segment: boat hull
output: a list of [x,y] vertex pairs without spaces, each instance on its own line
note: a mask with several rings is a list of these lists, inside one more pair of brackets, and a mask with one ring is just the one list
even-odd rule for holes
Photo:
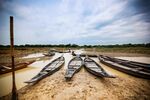
[[[133,68],[126,68],[126,70],[123,66],[122,68],[121,65],[113,63],[111,63],[108,61],[104,59],[99,57],[100,62],[112,68],[120,71],[128,74],[133,76],[141,78],[150,79],[150,74],[145,74],[147,73],[140,71],[132,69],[134,70],[131,69]],[[125,65],[125,67],[126,67],[126,66]]]
[[[87,71],[96,76],[103,78],[103,77],[112,78],[116,78],[114,76],[110,75],[98,64],[93,60],[89,58],[86,58],[84,60],[84,65]],[[87,64],[90,63],[88,64],[92,63],[96,66],[94,67],[92,67]],[[88,59],[90,60],[90,62],[86,61]],[[93,68],[94,68],[94,69],[93,70]]]
[[[74,57],[68,64],[68,69],[66,70],[65,79],[69,81],[70,80],[71,80],[75,73],[79,72],[82,67],[83,63],[83,61],[81,57]],[[70,65],[74,60],[75,62],[77,58],[78,59],[80,63],[79,65],[74,65],[73,67],[73,64],[71,68],[70,66],[72,65]],[[76,68],[75,69],[75,67],[76,67]]]
[[[55,72],[57,72],[59,69],[61,69],[62,66],[64,65],[65,61],[63,56],[63,60],[61,60],[62,61],[58,67],[50,67],[50,69],[49,69],[49,66],[51,66],[54,62],[58,60],[59,61],[59,59],[62,59],[60,57],[56,59],[49,63],[49,64],[46,65],[43,69],[34,77],[31,80],[27,81],[25,83],[34,83],[34,84],[40,81],[40,80],[42,80],[43,78],[46,78],[47,76],[49,76],[55,73]],[[59,64],[59,63],[56,63],[56,65],[55,65],[56,66],[57,64]],[[48,70],[49,69],[49,70]],[[47,71],[46,71],[47,70]]]

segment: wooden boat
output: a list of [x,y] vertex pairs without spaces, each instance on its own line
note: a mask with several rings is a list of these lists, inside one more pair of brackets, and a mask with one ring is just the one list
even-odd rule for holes
[[65,50],[54,50],[52,51],[51,49],[51,52],[55,52],[62,53],[70,53],[72,51],[69,49],[67,50],[63,51]]
[[99,57],[100,62],[110,67],[115,69],[126,73],[137,77],[148,79],[150,79],[150,72],[148,70],[144,70],[143,68],[136,66],[126,66],[119,63],[114,62],[108,59],[108,57],[99,56],[98,59]]
[[64,51],[57,51],[55,52],[62,53],[70,53],[70,51],[68,50]]
[[94,75],[101,77],[114,78],[116,78],[114,76],[110,75],[98,64],[92,59],[88,57],[87,56],[84,60],[84,65],[88,72],[89,72]]
[[49,56],[54,56],[56,54],[53,52],[48,52],[50,53],[45,53],[42,55]]
[[76,57],[78,56],[74,57],[73,60],[72,58],[68,64],[68,70],[67,68],[65,76],[66,80],[71,80],[71,79],[75,73],[79,71],[81,68],[83,64],[83,61],[81,57]]
[[126,66],[132,66],[130,67],[134,66],[141,67],[146,69],[150,71],[150,64],[143,63],[139,62],[126,60],[117,58],[113,58],[109,57],[109,58],[111,61],[119,63]]
[[[31,61],[22,63],[15,64],[15,71],[18,70],[25,68],[32,63],[36,61],[35,60]],[[11,66],[8,66],[0,65],[0,75],[5,74],[11,72],[12,72],[12,70]]]
[[115,58],[110,57],[106,56],[99,55],[103,58],[109,60],[115,63],[117,63],[121,65],[129,67],[134,68],[140,69],[141,71],[148,72],[150,73],[150,68],[149,64],[148,64],[137,62],[126,60]]
[[62,56],[60,57],[59,57],[54,60],[48,64],[34,77],[30,80],[25,82],[26,83],[36,83],[42,79],[50,75],[51,75],[57,71],[61,68],[65,61],[64,57]]

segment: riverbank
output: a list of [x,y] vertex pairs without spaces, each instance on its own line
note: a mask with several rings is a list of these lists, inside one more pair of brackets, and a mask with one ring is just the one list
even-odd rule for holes
[[150,81],[148,80],[137,78],[130,76],[126,75],[118,76],[115,78],[107,78],[103,79],[92,75],[89,73],[83,68],[82,68],[80,72],[76,74],[70,82],[66,82],[64,78],[65,70],[62,69],[56,73],[51,76],[46,78],[42,80],[38,83],[32,86],[26,86],[19,90],[18,93],[19,100],[138,100],[149,100],[150,98],[150,91],[149,93],[150,87]]
[[[98,100],[100,99],[105,100],[133,100],[137,99],[144,100],[149,100],[150,98],[150,92],[149,94],[150,86],[150,80],[143,79],[134,77],[118,71],[111,68],[100,63],[99,62],[97,58],[92,58],[96,61],[108,72],[116,76],[116,78],[107,78],[103,79],[92,75],[88,73],[83,67],[80,72],[76,74],[75,75],[71,81],[67,82],[66,82],[64,77],[66,68],[69,61],[72,57],[69,53],[66,54],[64,54],[65,60],[65,64],[61,70],[60,70],[54,74],[42,80],[38,83],[32,86],[27,85],[18,90],[18,94],[19,100],[50,100],[78,100],[93,100],[91,99]],[[0,98],[0,99],[5,100],[9,100],[11,95],[7,95],[7,96]],[[126,53],[127,55],[122,56],[125,57],[129,57],[128,55],[130,54]],[[134,56],[135,58],[133,59],[137,60],[138,57]],[[37,64],[34,66],[32,67],[37,67],[37,65]],[[111,53],[112,56],[115,53]],[[39,69],[38,70],[35,74],[38,73]],[[28,77],[29,80],[32,77]],[[149,61],[149,57],[148,56],[146,59],[148,58]],[[38,65],[41,66],[40,63]],[[24,76],[26,76],[25,73]],[[42,59],[41,62],[43,61]]]

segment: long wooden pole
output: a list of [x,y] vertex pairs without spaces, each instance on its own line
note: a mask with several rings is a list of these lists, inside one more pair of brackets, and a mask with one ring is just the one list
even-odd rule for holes
[[11,53],[12,67],[12,85],[13,83],[12,88],[12,98],[10,99],[14,100],[17,100],[17,94],[15,80],[15,72],[14,59],[14,38],[13,33],[14,35],[13,30],[13,16],[10,16],[10,45],[11,43],[10,49]]

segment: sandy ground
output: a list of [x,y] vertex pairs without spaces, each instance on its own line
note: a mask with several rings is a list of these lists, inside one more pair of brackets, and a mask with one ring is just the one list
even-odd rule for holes
[[[83,68],[82,68],[80,72],[76,74],[75,75],[71,81],[66,82],[64,78],[65,71],[63,68],[56,73],[42,80],[38,83],[32,86],[28,86],[30,85],[24,87],[18,91],[19,100],[150,100],[150,80],[148,80],[137,78],[131,76],[125,77],[120,77],[103,79],[92,75],[89,73]],[[4,98],[7,99],[9,98]]]
[[[60,68],[62,69],[52,75],[42,80],[38,83],[32,86],[28,85],[18,90],[18,96],[19,100],[150,100],[150,80],[143,79],[130,76],[125,74],[125,76],[123,75],[117,75],[117,73],[112,73],[117,76],[115,77],[117,78],[104,78],[104,79],[96,77],[97,76],[92,75],[85,70],[87,69],[82,68],[80,72],[79,72],[73,77],[71,81],[66,82],[64,77],[65,73],[65,68]],[[7,97],[0,98],[0,100],[9,100],[11,96],[5,96]],[[113,56],[112,54],[107,54]]]

